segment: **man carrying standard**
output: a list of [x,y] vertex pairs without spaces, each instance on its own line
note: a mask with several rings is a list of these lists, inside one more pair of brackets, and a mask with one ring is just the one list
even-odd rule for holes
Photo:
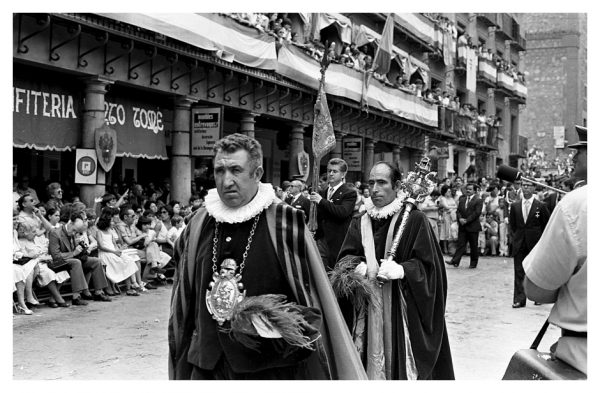
[[[393,261],[385,259],[392,245],[392,241],[401,223],[404,211],[403,198],[398,196],[401,175],[397,168],[384,161],[374,164],[369,177],[369,186],[371,197],[365,200],[366,213],[353,219],[340,251],[334,275],[341,269],[347,270],[352,269],[361,276],[367,276],[371,294],[366,301],[351,299],[355,307],[353,315],[345,315],[351,329],[355,345],[359,351],[369,379],[455,379],[445,320],[447,282],[441,249],[430,224],[424,213],[415,209],[410,212]],[[374,281],[379,275],[388,280],[381,288]]]

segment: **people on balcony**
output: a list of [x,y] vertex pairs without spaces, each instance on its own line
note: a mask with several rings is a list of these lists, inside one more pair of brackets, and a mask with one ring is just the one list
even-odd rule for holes
[[483,108],[479,113],[477,117],[477,139],[479,143],[483,145],[487,143],[488,127],[487,121],[486,112]]

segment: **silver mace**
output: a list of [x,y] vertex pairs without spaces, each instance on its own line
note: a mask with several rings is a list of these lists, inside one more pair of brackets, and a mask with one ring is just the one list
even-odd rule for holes
[[[427,157],[423,157],[420,162],[415,164],[416,168],[414,172],[409,172],[405,181],[401,183],[401,188],[407,195],[403,203],[404,210],[399,228],[393,239],[392,245],[387,256],[387,261],[392,261],[395,259],[398,246],[405,229],[408,218],[412,210],[417,208],[417,204],[423,202],[428,195],[432,192],[435,187],[435,180],[436,172],[430,172],[430,159]],[[389,278],[378,274],[376,278],[380,287],[390,280]]]

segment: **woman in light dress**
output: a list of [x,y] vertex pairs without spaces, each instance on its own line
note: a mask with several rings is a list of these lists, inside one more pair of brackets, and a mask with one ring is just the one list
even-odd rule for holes
[[[32,258],[28,263],[33,263],[37,265],[36,273],[32,276],[36,279],[38,287],[47,287],[51,295],[51,299],[49,299],[48,304],[52,308],[69,306],[59,292],[61,284],[70,278],[68,271],[54,272],[48,267],[47,262],[53,259],[48,253],[48,239],[44,236],[36,236],[37,228],[31,221],[25,221],[20,224],[19,238],[18,241],[24,257]],[[30,298],[27,302],[31,302]]]
[[131,284],[135,282],[134,276],[138,268],[134,258],[139,258],[135,250],[130,251],[121,249],[117,246],[118,235],[114,229],[115,225],[113,218],[116,214],[118,218],[118,210],[108,207],[103,209],[100,217],[96,225],[97,229],[98,255],[101,262],[106,268],[106,276],[114,284],[124,282],[126,289],[126,294],[130,296],[140,296],[136,290],[131,288]]
[[455,240],[451,233],[451,227],[453,223],[457,222],[456,216],[457,206],[456,202],[452,194],[451,188],[447,185],[443,185],[441,189],[441,195],[439,199],[439,205],[442,210],[442,217],[440,229],[440,241],[442,249],[445,254],[449,253],[448,245],[449,241]]

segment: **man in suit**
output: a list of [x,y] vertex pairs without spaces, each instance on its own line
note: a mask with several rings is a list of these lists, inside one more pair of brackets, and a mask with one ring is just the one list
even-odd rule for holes
[[299,180],[292,180],[289,190],[290,198],[286,202],[295,208],[304,211],[305,221],[308,221],[309,217],[310,207],[310,200],[303,195],[302,196],[303,183]]
[[345,184],[344,180],[347,170],[347,164],[343,159],[337,158],[331,158],[327,164],[328,187],[318,193],[312,192],[309,198],[311,202],[317,202],[317,207],[318,227],[315,238],[324,264],[328,270],[332,269],[336,262],[339,251],[351,221],[357,196],[356,191]]
[[520,308],[525,306],[526,302],[526,296],[523,287],[523,282],[525,275],[522,263],[525,258],[535,246],[540,238],[548,221],[550,215],[545,204],[539,201],[533,197],[533,185],[523,181],[521,188],[522,190],[522,199],[511,204],[509,216],[509,224],[513,237],[514,279],[513,308]]
[[[112,301],[102,290],[109,286],[102,266],[98,258],[88,256],[83,248],[76,239],[76,235],[84,232],[86,228],[86,221],[81,212],[73,212],[68,222],[56,229],[52,230],[49,234],[49,253],[52,257],[52,261],[49,264],[50,269],[56,272],[65,270],[69,271],[71,278],[71,286],[73,294],[72,301],[72,305],[87,305],[87,302],[83,299],[105,301]],[[88,287],[88,281],[91,276],[94,286],[94,294],[92,295]]]
[[459,229],[458,236],[457,248],[455,253],[451,260],[445,263],[458,267],[462,257],[466,250],[467,241],[470,247],[470,263],[469,268],[477,268],[479,254],[478,245],[478,238],[481,227],[479,219],[483,208],[483,200],[477,195],[474,183],[468,183],[465,189],[466,194],[460,197],[457,212],[457,217]]

